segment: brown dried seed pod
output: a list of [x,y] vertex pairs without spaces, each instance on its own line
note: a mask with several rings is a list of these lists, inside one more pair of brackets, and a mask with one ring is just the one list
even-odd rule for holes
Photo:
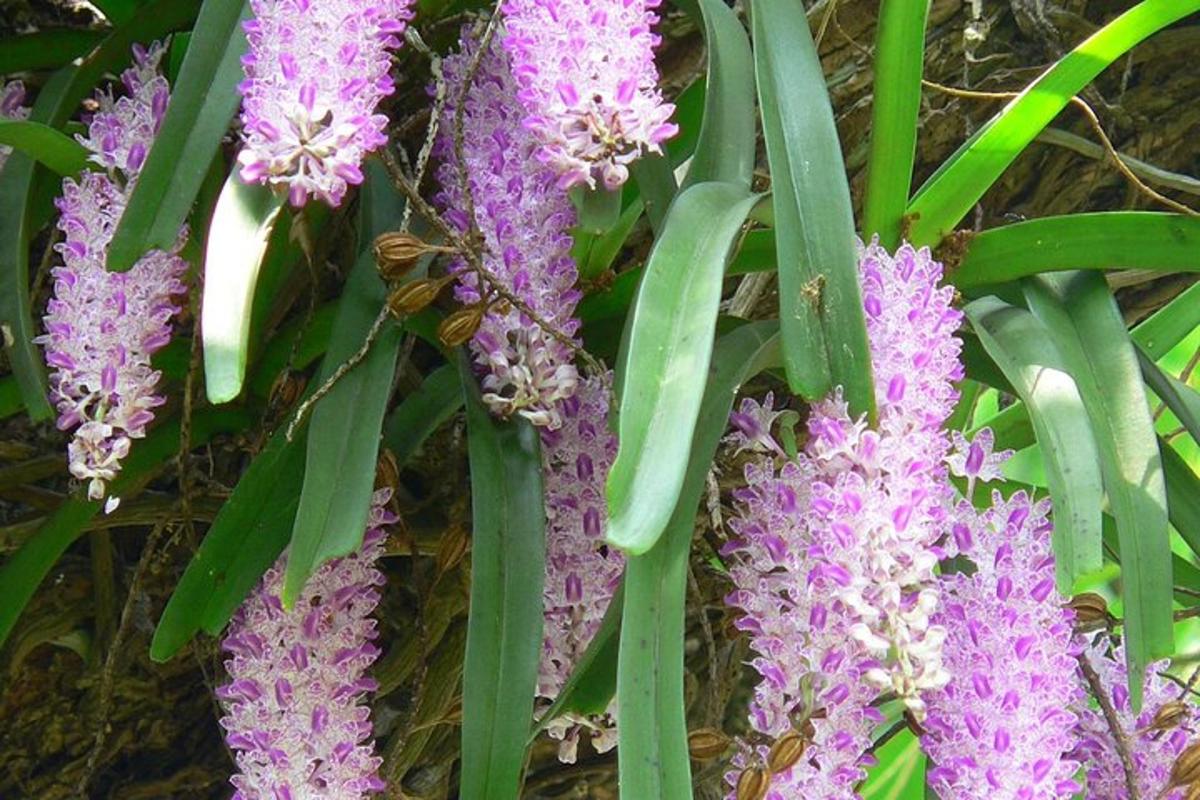
[[1170,776],[1170,788],[1191,784],[1200,780],[1200,741],[1191,744],[1182,751],[1173,764]]
[[372,247],[377,267],[382,277],[388,281],[398,280],[408,273],[417,263],[421,256],[442,249],[429,244],[417,237],[405,232],[388,232],[377,237]]
[[445,573],[452,569],[462,560],[469,549],[470,541],[466,528],[462,525],[457,523],[452,523],[441,536],[436,556],[436,565],[439,573]]
[[268,404],[275,409],[285,409],[290,408],[299,400],[308,382],[304,375],[287,369],[279,375],[271,387]]
[[376,465],[375,488],[386,488],[394,490],[399,486],[399,467],[394,455],[391,450],[385,447],[380,450]]
[[1169,730],[1174,728],[1184,721],[1188,714],[1189,704],[1182,700],[1174,700],[1164,704],[1157,710],[1149,727],[1150,730]]
[[1105,598],[1098,594],[1091,592],[1085,592],[1072,597],[1068,604],[1075,614],[1077,624],[1086,625],[1105,622],[1110,618]]
[[803,755],[808,743],[808,738],[800,732],[794,729],[790,729],[779,737],[772,745],[768,753],[766,761],[768,771],[773,774],[785,772],[793,766]]
[[688,747],[690,757],[695,760],[704,761],[715,759],[727,751],[732,741],[724,732],[714,728],[701,728],[689,733],[688,738]]
[[483,318],[486,308],[483,304],[477,304],[472,306],[458,310],[446,317],[438,326],[437,333],[439,340],[448,347],[457,347],[467,342],[477,331]]
[[756,765],[745,768],[738,779],[735,796],[736,800],[763,800],[769,788],[770,782],[770,775],[765,768]]
[[417,313],[431,304],[446,285],[453,280],[453,276],[447,276],[440,278],[421,278],[408,282],[393,290],[388,296],[387,305],[389,312],[396,317],[404,317]]

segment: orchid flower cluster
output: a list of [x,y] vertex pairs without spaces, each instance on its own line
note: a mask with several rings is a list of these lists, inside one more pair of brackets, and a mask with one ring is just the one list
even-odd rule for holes
[[392,491],[384,489],[375,491],[361,548],[348,556],[325,563],[311,576],[292,608],[285,609],[280,597],[288,555],[284,553],[233,617],[223,644],[230,681],[216,692],[227,714],[220,720],[229,746],[234,750],[239,771],[231,780],[236,789],[233,800],[356,800],[386,788],[377,773],[382,760],[374,754],[369,708],[361,703],[363,696],[378,689],[377,682],[365,673],[379,655],[376,622],[369,616],[379,602],[385,578],[375,565],[384,550],[387,528],[398,519],[387,507]]
[[505,24],[504,45],[512,60],[512,71],[519,85],[518,98],[528,112],[523,122],[539,143],[538,157],[552,168],[564,188],[583,184],[595,189],[597,177],[611,191],[628,180],[628,165],[644,153],[661,153],[661,144],[677,132],[677,126],[669,121],[675,106],[663,102],[652,52],[661,39],[653,32],[659,0],[506,0],[503,7]]
[[[53,269],[54,287],[44,320],[46,333],[35,340],[46,347],[52,400],[58,411],[58,428],[76,430],[68,449],[71,475],[87,483],[90,499],[102,499],[134,440],[143,436],[163,398],[155,393],[160,374],[151,366],[151,356],[171,340],[171,318],[180,310],[173,298],[187,291],[182,281],[187,265],[178,254],[188,234],[183,230],[171,251],[150,251],[125,273],[105,271],[107,249],[166,110],[170,89],[157,69],[165,49],[157,43],[149,48],[134,47],[135,65],[121,74],[126,94],[116,99],[106,91],[97,97],[98,110],[91,117],[86,136],[77,137],[103,171],[90,171],[63,182],[63,196],[57,200],[63,241],[55,246],[64,262]],[[117,500],[109,497],[109,511]]]
[[285,189],[292,205],[300,206],[313,196],[335,207],[341,203],[348,186],[362,183],[361,164],[365,154],[385,144],[387,117],[376,112],[380,101],[394,92],[394,83],[389,73],[391,52],[399,47],[408,20],[412,18],[411,0],[252,0],[253,18],[244,24],[251,48],[242,59],[247,78],[241,84],[245,144],[239,156],[242,179]]
[[[6,83],[0,83],[0,119],[15,120],[22,120],[27,119],[31,111],[25,104],[25,87],[21,81],[11,81]],[[0,169],[2,169],[12,148],[6,145],[0,145]]]
[[[615,435],[607,429],[610,375],[583,379],[575,395],[559,403],[562,426],[555,430],[542,430],[542,449],[546,518],[546,571],[544,589],[545,619],[537,695],[548,704],[554,702],[598,629],[620,581],[625,561],[619,551],[603,545],[606,518],[605,481],[618,447]],[[616,745],[615,699],[605,713],[591,719],[574,715],[548,722],[549,735],[561,740],[559,759],[573,764],[581,731],[587,729],[596,752],[604,752]]]
[[[457,100],[479,44],[467,35],[461,52],[443,59],[442,68],[448,94],[434,151],[443,161],[436,172],[442,189],[435,199],[451,225],[466,236],[474,226],[483,235],[483,267],[491,279],[507,288],[548,324],[573,340],[580,325],[573,312],[580,297],[569,229],[575,222],[575,212],[564,190],[556,184],[555,172],[534,157],[539,145],[523,124],[509,56],[496,40],[484,51],[463,102],[461,140],[456,143]],[[516,307],[501,301],[491,303],[470,346],[483,375],[483,399],[493,412],[505,417],[518,413],[536,425],[555,429],[562,423],[557,404],[575,393],[579,380],[571,350]],[[460,257],[450,266],[460,277],[455,296],[467,306],[491,300],[491,291]]]

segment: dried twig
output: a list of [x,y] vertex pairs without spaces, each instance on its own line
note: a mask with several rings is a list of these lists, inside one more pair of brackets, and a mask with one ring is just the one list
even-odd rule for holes
[[1105,692],[1099,676],[1084,653],[1077,656],[1079,667],[1100,707],[1112,734],[1124,774],[1129,800],[1140,800],[1135,768],[1132,759],[1129,740],[1124,730],[1108,696]]

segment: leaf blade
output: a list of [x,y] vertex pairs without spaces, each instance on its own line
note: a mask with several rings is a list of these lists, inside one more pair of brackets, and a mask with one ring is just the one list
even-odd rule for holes
[[16,120],[0,119],[0,144],[8,145],[24,153],[62,176],[74,176],[86,167],[89,152],[76,141],[52,127],[30,120]]

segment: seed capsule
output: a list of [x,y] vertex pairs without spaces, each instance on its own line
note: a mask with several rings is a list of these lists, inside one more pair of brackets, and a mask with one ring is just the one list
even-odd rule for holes
[[1085,592],[1071,598],[1068,605],[1075,613],[1077,626],[1089,626],[1106,622],[1110,619],[1106,599],[1097,593]]
[[438,326],[437,333],[439,340],[448,347],[457,347],[468,341],[478,329],[483,318],[486,308],[482,303],[456,311],[444,319]]
[[735,796],[736,800],[763,800],[769,788],[770,780],[770,775],[763,767],[755,765],[744,769],[738,779]]
[[1194,742],[1181,752],[1172,766],[1170,777],[1170,788],[1178,787],[1194,783],[1200,780],[1200,742]]
[[1195,782],[1190,784],[1185,795],[1184,800],[1200,800],[1200,782]]
[[1157,711],[1148,729],[1162,731],[1173,729],[1186,719],[1188,714],[1189,704],[1181,699],[1165,703]]
[[766,762],[768,771],[773,774],[785,772],[793,766],[803,755],[809,740],[801,733],[794,729],[790,729],[778,738],[772,745],[767,756]]
[[428,244],[412,234],[401,232],[388,232],[377,237],[374,242],[373,251],[377,267],[382,277],[388,281],[398,280],[408,273],[417,263],[420,257],[428,253],[445,249]]
[[688,733],[688,744],[689,754],[692,759],[700,761],[708,761],[716,758],[727,752],[732,740],[722,731],[712,728],[702,728]]
[[440,278],[420,278],[404,284],[392,291],[388,297],[387,304],[389,312],[396,317],[404,317],[417,313],[431,304],[446,285],[453,280],[453,276],[447,276]]
[[444,532],[440,539],[436,556],[436,564],[439,574],[443,574],[454,568],[464,557],[469,549],[470,540],[464,525],[452,522]]
[[306,386],[306,379],[302,374],[289,370],[280,373],[270,390],[268,405],[275,409],[289,409],[298,401]]
[[390,449],[382,448],[379,453],[376,466],[375,483],[376,488],[388,488],[394,490],[399,486],[399,467],[394,455]]

